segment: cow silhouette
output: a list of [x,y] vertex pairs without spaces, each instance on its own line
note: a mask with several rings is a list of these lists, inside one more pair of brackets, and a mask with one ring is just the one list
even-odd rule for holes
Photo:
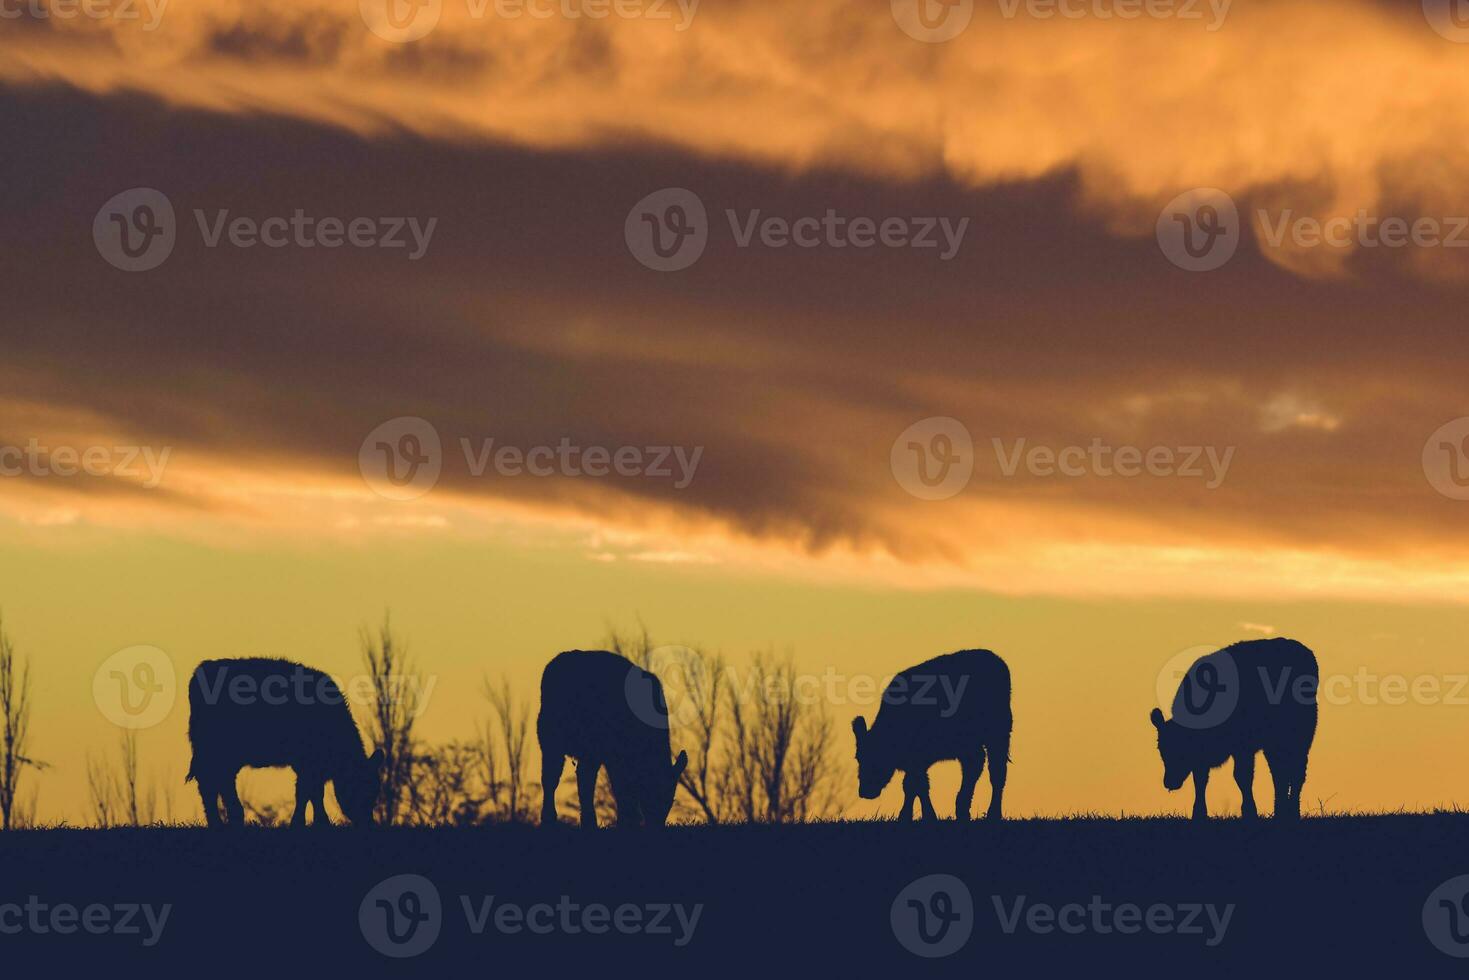
[[604,651],[566,651],[555,656],[543,671],[537,730],[542,755],[543,827],[557,826],[555,795],[567,756],[576,760],[581,826],[590,829],[597,827],[594,800],[598,772],[605,765],[616,804],[618,827],[664,825],[681,775],[688,761],[684,751],[671,764],[668,712],[660,679],[620,655]]
[[934,658],[897,674],[884,691],[880,708],[870,730],[862,716],[853,719],[860,797],[876,800],[898,770],[904,771],[903,788],[905,796],[899,820],[909,821],[915,798],[920,802],[924,819],[938,819],[930,798],[928,768],[937,761],[958,760],[962,767],[961,785],[956,800],[956,820],[969,821],[971,802],[988,753],[992,794],[987,819],[1001,818],[1012,728],[1011,681],[1008,665],[989,650],[965,650]]
[[354,825],[369,826],[381,787],[382,751],[366,756],[346,699],[330,675],[284,659],[247,658],[203,661],[194,671],[189,683],[189,737],[194,755],[186,780],[196,780],[209,827],[221,826],[219,804],[222,797],[230,825],[244,825],[244,812],[236,787],[237,772],[244,767],[291,767],[296,773],[295,806],[291,821],[293,827],[305,826],[307,802],[313,804],[313,826],[324,827],[331,823],[324,808],[325,783],[331,780],[340,809]]
[[1172,703],[1173,719],[1165,721],[1161,710],[1154,708],[1150,718],[1158,734],[1158,747],[1164,766],[1164,786],[1171,791],[1179,789],[1191,774],[1196,788],[1192,817],[1198,821],[1207,818],[1206,789],[1210,770],[1234,758],[1234,778],[1242,794],[1242,816],[1248,820],[1258,816],[1252,790],[1256,753],[1263,751],[1274,785],[1276,819],[1294,819],[1300,816],[1300,792],[1306,777],[1307,759],[1317,724],[1318,665],[1313,652],[1295,640],[1276,638],[1239,642],[1197,660],[1184,675]]

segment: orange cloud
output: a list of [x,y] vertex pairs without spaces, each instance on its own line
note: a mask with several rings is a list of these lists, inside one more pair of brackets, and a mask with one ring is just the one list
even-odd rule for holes
[[[1469,61],[1414,8],[1398,11],[1362,0],[1326,5],[1301,0],[1227,5],[1201,19],[1104,17],[1108,4],[1075,5],[1081,17],[1029,17],[1027,3],[979,3],[967,30],[944,44],[919,43],[901,32],[885,4],[815,0],[799,7],[750,2],[665,6],[666,19],[508,16],[491,0],[442,0],[435,30],[410,43],[391,43],[369,31],[355,3],[203,0],[166,6],[154,31],[120,20],[54,19],[21,33],[0,55],[0,77],[25,83],[59,78],[95,92],[146,91],[180,105],[220,111],[285,113],[375,134],[399,128],[446,140],[498,139],[538,147],[610,147],[639,139],[785,169],[835,166],[904,180],[941,171],[978,187],[1074,170],[1081,176],[1084,207],[1105,216],[1119,234],[1149,235],[1160,205],[1185,187],[1216,186],[1237,197],[1262,249],[1277,263],[1304,275],[1339,274],[1362,243],[1355,234],[1340,245],[1303,244],[1298,234],[1270,243],[1283,217],[1318,221],[1428,217],[1449,222],[1469,211],[1469,197],[1460,180],[1469,143],[1469,110],[1447,94],[1469,86]],[[1448,248],[1401,252],[1426,275],[1462,268]]]

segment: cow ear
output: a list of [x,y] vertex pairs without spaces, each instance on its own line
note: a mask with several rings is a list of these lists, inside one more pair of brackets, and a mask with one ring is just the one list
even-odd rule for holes
[[1150,715],[1150,719],[1155,728],[1161,731],[1164,725],[1164,716],[1160,708],[1154,708]]
[[868,728],[864,717],[860,716],[855,716],[852,722],[852,728],[856,738],[860,741],[867,732]]
[[379,769],[383,766],[385,757],[382,748],[377,748],[368,758],[368,762],[371,767],[375,769]]
[[686,751],[681,750],[673,765],[673,775],[675,782],[679,779],[687,766],[688,758]]

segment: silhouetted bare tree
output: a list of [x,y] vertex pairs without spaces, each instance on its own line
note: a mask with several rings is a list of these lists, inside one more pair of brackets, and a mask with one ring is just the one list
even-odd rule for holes
[[0,621],[0,722],[4,723],[0,731],[0,829],[8,829],[29,822],[34,813],[34,795],[29,803],[23,803],[20,796],[20,780],[25,768],[43,769],[45,764],[29,757],[30,691],[29,665],[20,662],[8,633]]
[[658,649],[646,625],[639,619],[636,629],[624,632],[609,625],[604,637],[603,644],[608,651],[619,654],[645,670],[654,671],[654,651]]
[[98,827],[127,826],[142,826],[155,822],[159,815],[157,790],[151,782],[145,785],[140,766],[136,730],[125,728],[120,737],[118,758],[115,765],[104,758],[98,759],[87,754],[87,771],[89,800],[93,821]]
[[384,619],[376,634],[364,626],[360,635],[363,664],[372,687],[372,704],[368,729],[375,746],[384,752],[383,789],[376,808],[375,816],[378,823],[385,825],[397,822],[406,799],[408,783],[412,775],[414,748],[413,730],[420,708],[420,677],[404,645],[393,633],[389,615],[385,614]]
[[420,749],[415,755],[408,790],[406,821],[418,826],[472,826],[483,822],[491,816],[491,797],[483,745],[470,742],[452,741],[443,745]]
[[527,704],[517,702],[507,678],[502,677],[498,687],[485,678],[483,685],[484,695],[491,705],[492,718],[487,722],[483,749],[494,818],[514,822],[530,819],[533,809],[531,786],[528,780],[529,758],[530,711]]
[[728,694],[727,668],[722,654],[710,654],[697,648],[686,648],[686,654],[674,660],[671,678],[661,678],[672,691],[669,695],[672,741],[689,753],[689,763],[680,778],[680,786],[709,824],[719,823],[725,814],[719,796],[717,780],[716,745],[721,739],[725,720],[724,708]]
[[[829,815],[837,809],[838,775],[831,718],[824,704],[803,702],[797,695],[797,674],[791,657],[779,658],[770,653],[755,653],[746,671],[736,672],[722,655],[686,645],[659,646],[646,626],[639,620],[636,629],[625,632],[609,627],[603,641],[606,648],[659,675],[668,701],[672,742],[689,753],[689,764],[680,779],[679,811],[712,823],[735,821],[793,822]],[[598,783],[598,808],[611,807],[611,795]]]
[[120,807],[120,794],[115,775],[105,759],[97,760],[88,752],[86,762],[89,808],[93,825],[100,828],[108,828],[117,824]]
[[754,653],[744,684],[728,686],[730,733],[726,752],[722,755],[718,783],[725,805],[746,822],[798,822],[826,815],[833,809],[836,769],[832,755],[833,737],[831,717],[823,702],[803,703],[797,696],[797,676],[792,660],[769,653]]

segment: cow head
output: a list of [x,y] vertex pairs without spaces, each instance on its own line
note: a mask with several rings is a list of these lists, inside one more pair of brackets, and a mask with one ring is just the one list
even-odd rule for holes
[[1164,764],[1163,782],[1166,789],[1173,791],[1180,789],[1195,767],[1194,754],[1191,750],[1191,732],[1174,721],[1165,721],[1162,711],[1155,707],[1149,717],[1157,731],[1159,752]]
[[642,797],[641,806],[646,825],[652,827],[664,826],[672,806],[679,781],[687,765],[688,759],[686,751],[681,751],[671,767],[652,776],[654,783]]
[[856,741],[856,758],[858,763],[859,795],[864,799],[877,799],[895,774],[896,766],[874,741],[864,718],[859,715],[853,719],[852,726]]
[[373,813],[381,791],[384,754],[380,747],[369,756],[359,759],[334,776],[334,790],[341,810],[354,826],[371,826],[373,822]]

